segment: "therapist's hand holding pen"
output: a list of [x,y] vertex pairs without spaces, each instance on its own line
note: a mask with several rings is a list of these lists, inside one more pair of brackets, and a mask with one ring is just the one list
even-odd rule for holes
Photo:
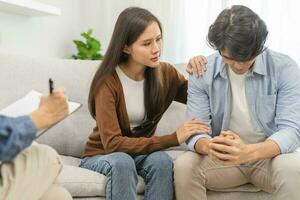
[[67,97],[65,94],[65,90],[62,88],[54,88],[53,80],[51,85],[49,79],[49,90],[50,94],[48,95],[43,95],[40,102],[39,107],[37,110],[30,114],[30,116],[36,126],[38,130],[46,128],[59,121],[66,117],[68,114],[68,108]]

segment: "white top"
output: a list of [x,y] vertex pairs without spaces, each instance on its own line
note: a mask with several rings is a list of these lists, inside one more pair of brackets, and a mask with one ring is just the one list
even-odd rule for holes
[[118,76],[121,82],[123,90],[128,118],[129,116],[130,127],[133,128],[139,125],[144,121],[145,117],[144,95],[144,80],[140,81],[136,81],[130,78],[124,73],[120,67],[117,67],[116,70]]
[[241,75],[237,74],[232,71],[231,67],[228,67],[228,74],[229,76],[232,95],[232,104],[231,116],[229,125],[229,129],[238,134],[245,143],[255,143],[260,142],[265,140],[266,138],[265,134],[251,116],[246,97],[245,88],[245,81],[247,73]]

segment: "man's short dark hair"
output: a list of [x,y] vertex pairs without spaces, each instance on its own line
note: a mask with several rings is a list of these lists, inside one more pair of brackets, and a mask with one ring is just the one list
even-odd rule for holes
[[233,5],[230,9],[226,9],[221,12],[218,16],[214,23],[209,27],[209,31],[207,39],[210,46],[216,50],[225,50],[234,60],[241,61],[245,61],[250,60],[254,58],[266,49],[264,46],[268,33],[266,25],[262,19],[255,13],[247,7],[239,5]]

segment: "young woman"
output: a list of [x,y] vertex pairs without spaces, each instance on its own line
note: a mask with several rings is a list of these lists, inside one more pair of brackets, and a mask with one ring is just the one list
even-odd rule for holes
[[[187,80],[174,67],[167,63],[160,62],[162,31],[160,23],[152,13],[142,8],[131,7],[124,10],[119,16],[108,48],[100,67],[96,73],[92,82],[89,95],[89,111],[96,121],[96,125],[87,143],[80,166],[100,173],[107,176],[106,199],[113,200],[133,200],[137,198],[137,190],[138,174],[144,178],[145,185],[144,199],[163,200],[173,199],[173,166],[172,159],[164,152],[160,150],[181,144],[194,134],[209,130],[206,123],[191,119],[183,124],[172,134],[161,136],[154,136],[155,129],[161,117],[173,100],[186,104],[187,92]],[[189,62],[192,67],[196,63],[205,63],[205,57],[198,57]]]

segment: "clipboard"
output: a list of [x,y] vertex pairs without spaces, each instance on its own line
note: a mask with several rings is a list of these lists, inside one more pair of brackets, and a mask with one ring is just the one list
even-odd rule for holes
[[[10,117],[17,117],[30,114],[31,113],[37,109],[38,109],[40,103],[40,99],[42,95],[43,94],[39,92],[34,90],[29,91],[25,96],[9,105],[0,111],[0,115],[4,115]],[[69,114],[66,118],[76,111],[82,107],[82,104],[77,102],[72,101],[68,101]],[[36,138],[40,137],[43,134],[58,123],[64,120],[65,118],[47,128],[38,131]]]

